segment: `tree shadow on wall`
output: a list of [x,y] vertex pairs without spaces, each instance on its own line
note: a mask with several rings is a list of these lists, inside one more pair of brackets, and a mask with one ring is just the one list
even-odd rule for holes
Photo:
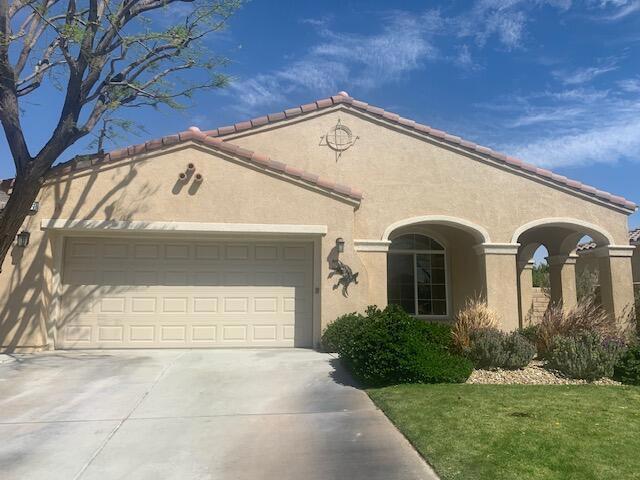
[[[50,323],[49,313],[53,307],[50,302],[53,297],[51,273],[54,269],[53,246],[54,236],[48,231],[44,231],[41,242],[23,247],[13,246],[9,256],[4,262],[12,262],[12,269],[6,268],[0,275],[10,275],[9,279],[3,279],[7,286],[1,299],[0,320],[0,345],[4,351],[11,352],[30,341],[32,345],[47,332],[49,342],[54,326]],[[124,164],[104,167],[98,166],[91,169],[53,177],[44,184],[40,205],[53,205],[55,209],[52,219],[58,218],[63,212],[65,218],[76,220],[117,221],[131,221],[139,214],[145,213],[147,203],[160,188],[147,182],[142,183],[133,193],[130,186],[138,174],[138,167],[150,159],[129,161],[123,174],[114,169]],[[103,196],[96,201],[90,198],[90,192],[97,186],[98,176],[104,179],[111,172],[111,186]],[[25,229],[29,231],[39,230],[41,217],[35,215],[28,218]],[[89,299],[101,287],[97,285],[87,291],[85,286],[82,295]],[[65,294],[73,295],[80,286],[67,285]],[[86,181],[78,194],[77,189],[84,176]],[[67,318],[73,318],[75,311],[66,311]],[[115,293],[119,287],[110,287]],[[79,300],[77,309],[84,303]],[[31,257],[32,261],[28,263],[27,257]],[[70,209],[69,202],[74,202]],[[27,251],[36,248],[35,252]],[[36,345],[43,348],[47,345]]]

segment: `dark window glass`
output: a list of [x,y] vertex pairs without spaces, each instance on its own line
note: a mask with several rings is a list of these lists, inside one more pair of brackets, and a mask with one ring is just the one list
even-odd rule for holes
[[408,313],[415,314],[415,287],[414,260],[412,254],[395,254],[389,255],[388,262],[388,303],[399,305]]
[[[388,303],[399,305],[410,314],[427,315],[447,315],[446,300],[446,281],[444,249],[440,244],[429,237],[415,234],[407,234],[395,238],[390,246],[388,258]],[[442,251],[442,253],[425,253],[430,251]]]

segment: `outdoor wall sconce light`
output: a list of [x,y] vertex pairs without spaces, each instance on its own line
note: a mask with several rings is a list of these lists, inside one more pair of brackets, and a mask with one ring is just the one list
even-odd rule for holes
[[342,253],[344,252],[345,242],[343,238],[339,237],[336,240],[336,245],[337,251],[338,253]]
[[17,246],[22,248],[26,247],[29,243],[30,236],[30,232],[26,231],[21,231],[16,237],[16,242]]
[[32,213],[37,213],[39,209],[39,202],[35,200],[30,208],[29,212]]

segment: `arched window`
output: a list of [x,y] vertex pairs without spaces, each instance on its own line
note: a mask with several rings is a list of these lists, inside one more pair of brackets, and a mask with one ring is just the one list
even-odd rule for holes
[[388,269],[387,274],[388,292],[388,303],[400,305],[407,312],[413,315],[424,316],[447,316],[447,277],[444,247],[439,243],[430,237],[418,234],[404,234],[392,239],[388,254]]

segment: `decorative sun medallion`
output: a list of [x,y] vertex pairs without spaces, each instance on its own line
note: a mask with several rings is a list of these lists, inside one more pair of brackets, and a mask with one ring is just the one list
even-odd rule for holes
[[326,145],[336,152],[336,160],[340,157],[342,153],[355,144],[358,137],[354,137],[351,130],[338,119],[338,121],[336,125],[330,129],[328,133],[321,138],[321,145]]

